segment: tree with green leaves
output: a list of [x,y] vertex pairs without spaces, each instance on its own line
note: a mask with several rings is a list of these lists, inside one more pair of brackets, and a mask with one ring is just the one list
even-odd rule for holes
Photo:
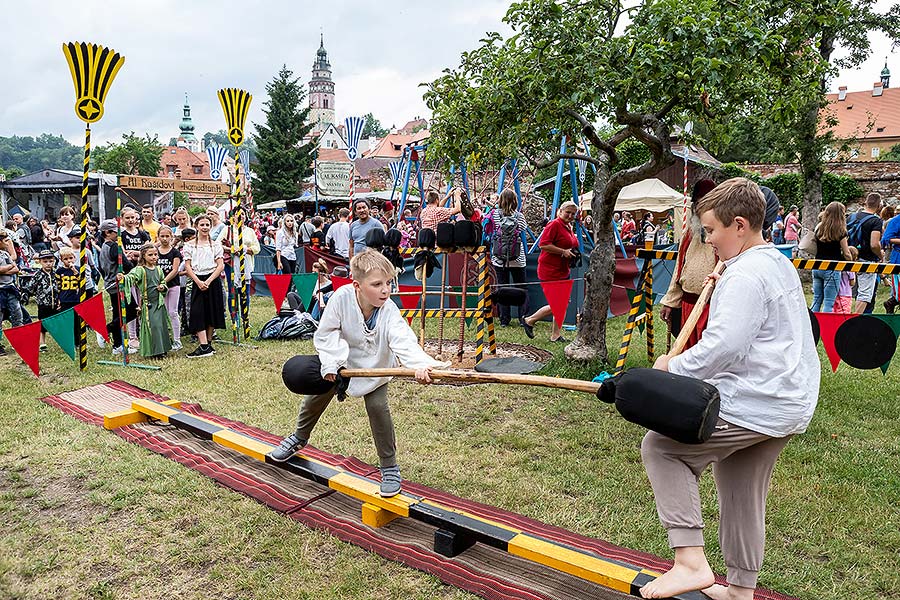
[[[803,226],[813,229],[823,202],[823,179],[826,161],[848,140],[838,140],[830,129],[837,122],[834,114],[829,110],[826,95],[829,80],[836,74],[837,68],[850,69],[857,67],[869,56],[871,48],[869,34],[875,31],[884,34],[895,43],[900,42],[900,5],[893,5],[883,14],[875,10],[876,0],[773,0],[762,7],[768,30],[784,40],[782,61],[792,61],[795,67],[782,73],[773,72],[765,82],[773,101],[764,106],[765,115],[783,131],[793,133],[778,140],[797,156],[803,181]],[[839,47],[842,58],[835,58],[834,54]]]
[[263,110],[266,117],[265,125],[253,123],[257,132],[254,137],[257,147],[257,165],[255,169],[254,199],[257,203],[299,197],[304,178],[311,175],[316,147],[315,139],[303,144],[303,139],[312,130],[313,124],[308,120],[309,108],[305,103],[306,93],[304,87],[284,64],[276,76],[266,87],[269,97]]
[[0,167],[7,169],[18,169],[25,173],[29,173],[49,168],[76,170],[82,169],[83,153],[83,148],[73,145],[61,136],[44,133],[37,137],[23,136],[0,137]]
[[377,138],[382,138],[388,134],[389,130],[383,127],[378,119],[374,117],[373,113],[370,112],[364,116],[364,124],[361,137],[363,139],[373,136]]
[[123,142],[119,143],[108,142],[105,146],[97,147],[91,155],[92,170],[100,170],[112,174],[158,176],[160,169],[160,160],[164,150],[156,134],[151,138],[148,133],[141,137],[131,133],[122,135]]
[[[674,130],[692,120],[716,121],[716,117],[745,109],[760,93],[758,72],[780,55],[779,40],[767,33],[764,21],[757,16],[755,0],[738,5],[710,0],[658,0],[631,7],[615,0],[526,0],[512,4],[503,21],[514,31],[505,39],[496,33],[486,34],[481,46],[462,55],[460,64],[430,84],[424,98],[433,112],[429,152],[455,165],[465,158],[471,170],[499,164],[509,157],[527,158],[538,169],[567,157],[584,160],[596,166],[592,200],[594,248],[585,277],[586,296],[577,337],[564,351],[570,359],[607,361],[606,318],[615,267],[615,255],[612,216],[618,193],[625,186],[651,176],[675,162],[670,141]],[[640,164],[618,170],[621,146],[630,140],[644,146],[649,154]],[[569,137],[568,153],[558,154],[559,134]],[[581,145],[583,140],[590,148],[590,157]]]

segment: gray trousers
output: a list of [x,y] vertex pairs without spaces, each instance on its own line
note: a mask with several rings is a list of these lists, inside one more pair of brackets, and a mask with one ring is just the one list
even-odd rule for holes
[[673,548],[703,545],[703,525],[698,485],[700,475],[712,463],[720,510],[719,541],[727,568],[727,582],[743,587],[755,588],[764,553],[765,539],[765,505],[774,465],[778,456],[791,437],[774,438],[727,423],[720,419],[718,425],[727,427],[716,430],[707,442],[693,445],[683,444],[651,431],[645,435],[641,448],[642,458],[655,495],[659,517],[668,534],[669,545]]
[[[364,396],[365,407],[367,412],[371,430],[381,467],[387,467],[396,466],[396,443],[393,423],[388,403],[387,392],[388,385],[385,384]],[[303,440],[308,440],[314,427],[336,393],[331,391],[324,394],[304,396],[298,416],[296,435]]]

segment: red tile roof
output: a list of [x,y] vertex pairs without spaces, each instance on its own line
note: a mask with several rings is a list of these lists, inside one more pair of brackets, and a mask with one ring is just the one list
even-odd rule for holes
[[406,125],[397,132],[399,133],[409,135],[413,135],[413,130],[417,130],[417,132],[427,128],[428,124],[427,120],[421,118],[417,118],[406,123]]
[[[210,170],[207,157],[205,153],[195,153],[184,147],[170,146],[166,146],[160,160],[160,166],[159,177],[168,177],[171,172],[176,169],[180,170],[180,179],[191,179],[210,180]],[[199,167],[199,173],[195,173],[194,168]]]
[[[874,139],[900,137],[900,87],[884,89],[881,96],[873,96],[871,90],[846,93],[846,100],[838,101],[838,94],[827,94],[829,105],[825,110],[838,119],[838,124],[832,130],[837,137],[842,138]],[[867,131],[870,118],[875,122],[871,130]]]
[[318,153],[318,160],[330,162],[350,162],[346,150],[333,148],[319,148]]
[[391,133],[377,143],[375,147],[370,149],[364,153],[364,157],[371,158],[383,158],[394,159],[402,157],[403,148],[409,144],[417,144],[423,142],[431,135],[427,129],[419,131],[412,135],[397,133]]

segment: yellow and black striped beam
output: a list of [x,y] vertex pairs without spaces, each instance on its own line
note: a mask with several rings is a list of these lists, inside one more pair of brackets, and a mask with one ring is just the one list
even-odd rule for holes
[[[431,250],[434,254],[475,254],[488,252],[486,246],[475,247],[472,251],[459,250],[454,248],[435,248]],[[398,249],[401,256],[407,256],[405,257],[414,256],[421,249],[417,247],[412,247],[410,248],[400,248]]]
[[[484,312],[482,308],[467,308],[464,315],[462,309],[445,309],[441,312],[441,309],[426,309],[425,314],[425,318],[435,318],[440,316],[443,311],[444,318],[472,317]],[[422,309],[417,308],[413,309],[401,309],[400,312],[404,318],[416,317],[420,317],[422,313]]]
[[[463,549],[478,542],[619,592],[639,597],[639,588],[653,580],[658,573],[562,544],[546,538],[411,494],[403,492],[391,498],[380,498],[378,482],[299,454],[283,463],[272,462],[267,455],[275,446],[218,424],[210,420],[184,412],[173,406],[147,399],[137,399],[132,404],[132,410],[190,432],[203,439],[212,441],[242,454],[285,470],[340,492],[363,502],[362,515],[369,515],[363,522],[372,527],[388,524],[395,517],[407,517],[434,526],[444,535],[464,539],[458,546]],[[700,600],[706,598],[699,591],[673,597],[684,600]],[[441,551],[447,548],[436,547],[436,551],[448,556],[455,556]]]
[[663,250],[659,250],[637,249],[636,254],[637,258],[647,259],[674,260],[677,258],[677,251]]
[[860,262],[822,260],[793,259],[792,262],[796,268],[804,270],[830,270],[844,272],[867,273],[875,273],[887,275],[891,275],[900,274],[900,264]]

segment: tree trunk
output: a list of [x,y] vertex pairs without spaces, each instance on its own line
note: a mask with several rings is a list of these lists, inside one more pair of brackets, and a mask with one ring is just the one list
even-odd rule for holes
[[581,361],[599,360],[608,363],[608,352],[606,340],[606,324],[614,273],[616,265],[615,254],[615,241],[612,224],[612,208],[606,201],[606,194],[611,173],[607,164],[598,166],[594,182],[593,191],[592,210],[594,218],[594,248],[590,255],[589,267],[585,275],[585,295],[584,306],[576,336],[573,342],[565,348],[565,354],[569,359]]

